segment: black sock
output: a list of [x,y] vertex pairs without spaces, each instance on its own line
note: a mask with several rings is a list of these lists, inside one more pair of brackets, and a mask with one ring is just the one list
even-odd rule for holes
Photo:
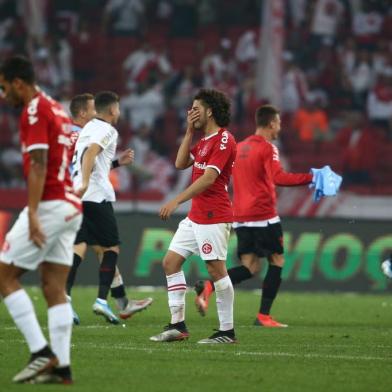
[[253,276],[249,269],[242,265],[235,267],[231,268],[228,270],[228,274],[230,278],[233,285],[235,285],[245,280],[247,280],[253,277]]
[[182,332],[187,332],[187,328],[185,322],[186,321],[182,321],[177,323],[171,324],[170,325],[170,326]]
[[31,358],[32,360],[36,358],[41,356],[48,357],[53,357],[55,356],[53,352],[47,344],[45,347],[38,351],[31,354]]
[[[253,275],[248,268],[242,265],[235,267],[231,268],[227,271],[230,279],[233,285],[235,285],[245,280],[247,280],[253,277]],[[214,281],[210,280],[211,286],[212,284],[213,291],[215,291],[215,287],[213,282]]]
[[58,367],[54,368],[53,372],[58,375],[64,378],[71,379],[72,377],[72,375],[70,366],[66,366],[62,367]]
[[219,332],[229,336],[231,337],[235,337],[235,333],[234,328],[232,329],[223,331],[219,330]]
[[69,296],[71,295],[71,290],[74,284],[75,279],[77,271],[82,261],[81,257],[78,255],[74,253],[73,258],[73,263],[71,268],[69,272],[66,284],[66,291]]
[[113,288],[112,286],[110,290],[111,291],[111,295],[112,297],[117,299],[118,298],[122,298],[126,297],[126,294],[124,284],[120,284],[122,285]]
[[275,266],[270,264],[267,273],[263,282],[262,291],[262,295],[260,309],[260,313],[268,315],[270,312],[271,307],[279,289],[281,282],[281,277],[282,267]]
[[115,269],[117,261],[118,255],[115,251],[106,251],[103,253],[103,257],[99,272],[99,285],[98,298],[106,300],[115,274]]

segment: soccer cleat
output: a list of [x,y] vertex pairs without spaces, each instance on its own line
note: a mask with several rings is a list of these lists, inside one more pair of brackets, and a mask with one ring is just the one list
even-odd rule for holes
[[289,325],[280,323],[275,320],[269,315],[267,315],[259,313],[254,323],[254,325],[259,326],[271,328],[284,328],[289,327],[287,326]]
[[384,275],[391,279],[392,279],[392,263],[391,259],[386,259],[388,260],[383,261],[381,265],[381,268]]
[[29,363],[24,369],[14,376],[12,381],[15,383],[24,383],[28,382],[40,374],[49,371],[58,365],[58,361],[57,357],[53,355],[54,356],[40,356],[32,357]]
[[73,321],[74,325],[80,325],[80,319],[78,315],[74,310],[72,306]]
[[97,298],[92,308],[95,314],[104,316],[107,321],[112,324],[119,324],[119,320],[112,311],[110,307],[106,301],[104,302],[98,298]]
[[63,372],[62,369],[58,368],[53,368],[51,371],[40,374],[30,381],[31,384],[59,384],[68,385],[73,384],[73,382],[70,370],[66,371],[68,372]]
[[153,300],[151,297],[140,300],[130,300],[127,305],[125,309],[119,312],[119,316],[123,319],[125,319],[129,318],[135,314],[136,313],[146,309],[146,308],[152,304]]
[[185,323],[181,322],[182,323],[172,324],[168,324],[168,325],[164,327],[164,331],[161,333],[157,335],[150,337],[150,340],[156,342],[170,342],[187,340],[189,337],[189,333],[187,329],[186,328]]
[[198,341],[199,344],[230,344],[238,342],[235,336],[234,330],[225,331],[221,331],[219,330],[216,332],[208,338]]
[[209,298],[214,290],[213,284],[208,280],[204,281],[202,280],[198,280],[200,281],[197,281],[194,287],[196,293],[195,304],[197,309],[201,316],[205,316],[208,310]]

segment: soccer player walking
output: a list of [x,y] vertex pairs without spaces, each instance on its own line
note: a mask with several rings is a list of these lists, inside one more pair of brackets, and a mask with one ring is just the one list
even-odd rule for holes
[[[73,124],[72,128],[70,152],[72,159],[76,144],[83,127],[96,117],[94,98],[93,95],[86,93],[73,97],[70,104],[70,108]],[[76,277],[77,271],[86,253],[88,245],[92,246],[100,262],[103,257],[103,251],[102,247],[98,245],[99,240],[94,237],[94,233],[88,231],[88,227],[78,235],[74,248],[73,263],[70,272],[68,276],[66,288],[69,301],[71,301],[71,291]],[[152,303],[152,299],[148,298],[140,300],[128,300],[126,295],[125,288],[122,277],[117,265],[116,265],[114,278],[111,284],[110,290],[113,298],[115,298],[117,307],[120,311],[120,317],[125,318],[131,317],[135,313],[144,309]],[[114,159],[111,163],[111,168],[127,165],[133,162],[133,150],[127,149],[120,155],[119,159]],[[73,320],[76,325],[80,324],[80,319],[77,313],[73,310]],[[108,321],[118,322],[117,318],[109,317]],[[75,155],[75,166],[77,163],[77,155]],[[101,280],[104,274],[100,274]],[[70,170],[73,171],[73,165]]]
[[[114,92],[100,92],[95,97],[95,103],[96,117],[87,123],[81,131],[75,147],[73,161],[74,165],[72,174],[74,186],[82,197],[83,205],[83,221],[75,241],[75,245],[92,242],[102,248],[102,259],[99,274],[99,287],[97,299],[93,305],[93,310],[96,314],[104,316],[107,321],[117,325],[119,321],[107,302],[107,297],[115,275],[120,241],[112,204],[115,200],[115,193],[109,178],[109,174],[116,151],[117,146],[118,132],[114,127],[117,123],[120,115],[119,98]],[[139,303],[131,300],[120,313],[121,318],[129,317],[134,313],[152,304],[152,299],[148,298]],[[129,163],[133,161],[133,153]]]
[[[23,57],[15,56],[5,61],[0,68],[0,85],[7,102],[14,106],[23,106],[20,122],[20,135],[23,159],[24,174],[27,180],[28,203],[7,235],[0,256],[0,293],[11,316],[27,342],[31,355],[28,365],[13,378],[13,382],[54,383],[72,384],[70,364],[70,350],[72,327],[72,309],[65,296],[65,284],[72,260],[72,246],[81,221],[81,201],[73,192],[68,169],[69,165],[68,152],[71,129],[71,122],[61,105],[40,91],[35,82],[35,76],[31,62]],[[50,349],[38,322],[31,300],[21,285],[20,278],[26,271],[40,269],[42,290],[48,306],[48,327],[51,347]]]
[[[261,302],[259,312],[255,321],[256,325],[268,327],[288,327],[276,321],[270,315],[271,307],[280,287],[282,270],[284,263],[283,233],[277,210],[276,185],[283,186],[295,186],[308,184],[312,182],[313,175],[309,173],[288,173],[284,171],[280,163],[279,152],[276,146],[271,142],[277,139],[281,129],[280,113],[276,108],[270,105],[265,105],[258,108],[256,112],[256,133],[238,144],[236,160],[233,170],[233,194],[234,226],[238,241],[238,255],[243,265],[229,269],[228,273],[233,284],[237,284],[251,278],[259,272],[261,267],[261,259],[266,257],[269,263],[268,269],[263,282]],[[195,302],[200,313],[204,316],[207,310],[209,298],[215,288],[211,281],[198,281],[195,287],[197,295]]]
[[[186,132],[178,151],[175,165],[179,170],[193,166],[191,185],[161,208],[160,216],[164,221],[185,201],[192,199],[192,205],[187,218],[181,221],[164,258],[163,265],[167,280],[168,298],[171,320],[163,332],[149,339],[153,341],[166,342],[188,339],[189,335],[185,322],[185,304],[186,282],[181,266],[191,254],[198,254],[206,263],[207,269],[216,289],[219,330],[207,339],[200,340],[199,343],[234,343],[236,339],[233,324],[233,311],[234,293],[232,284],[226,270],[227,249],[232,220],[232,208],[227,189],[236,152],[236,144],[233,136],[225,129],[230,121],[230,103],[224,94],[214,90],[201,90],[194,98],[192,108],[188,111]],[[204,136],[192,149],[191,145],[195,131],[203,132]]]

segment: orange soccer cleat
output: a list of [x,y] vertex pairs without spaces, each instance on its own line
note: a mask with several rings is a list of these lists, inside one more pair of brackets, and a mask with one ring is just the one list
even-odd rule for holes
[[208,280],[203,281],[201,280],[196,282],[194,288],[196,292],[195,304],[198,311],[202,316],[205,316],[207,312],[208,308],[209,298],[214,290],[213,283]]
[[261,313],[259,313],[255,321],[254,325],[266,327],[271,328],[284,328],[289,327],[287,326],[289,325],[280,323],[273,319],[270,315],[266,315]]

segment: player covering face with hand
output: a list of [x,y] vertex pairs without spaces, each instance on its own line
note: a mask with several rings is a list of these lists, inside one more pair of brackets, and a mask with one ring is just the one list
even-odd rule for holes
[[[171,317],[170,322],[163,332],[149,339],[158,342],[167,342],[187,339],[189,335],[185,322],[185,304],[186,282],[181,266],[191,254],[197,254],[205,261],[207,269],[216,289],[219,330],[207,339],[202,339],[198,343],[232,343],[236,341],[233,322],[233,308],[234,294],[233,287],[227,273],[225,262],[232,219],[232,209],[227,190],[236,151],[235,140],[225,127],[230,123],[230,103],[223,94],[215,90],[201,90],[194,98],[192,107],[187,116],[187,129],[177,154],[176,165],[177,169],[185,169],[192,165],[192,184],[160,209],[160,217],[166,221],[182,202],[192,199],[192,205],[187,217],[181,221],[163,261],[163,267],[167,278],[168,300]],[[195,132],[202,132],[204,137],[192,148],[192,143]]]

